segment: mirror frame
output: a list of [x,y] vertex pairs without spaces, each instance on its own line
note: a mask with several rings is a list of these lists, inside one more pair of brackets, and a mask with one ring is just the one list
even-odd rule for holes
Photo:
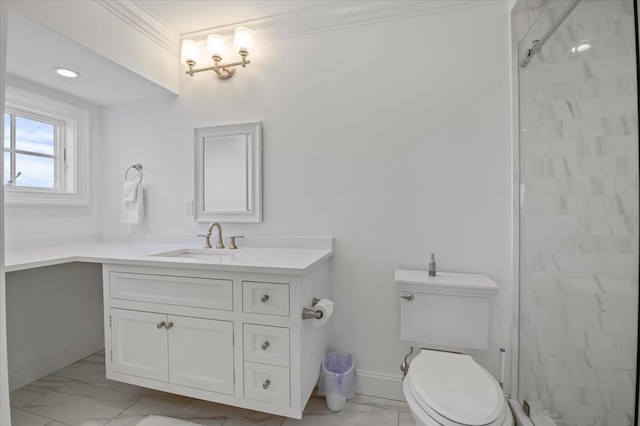
[[[262,222],[262,122],[256,122],[198,128],[194,129],[195,151],[195,202],[194,221],[199,222],[227,222],[258,223]],[[213,137],[236,136],[241,134],[247,138],[247,211],[204,211],[204,205],[204,139]]]

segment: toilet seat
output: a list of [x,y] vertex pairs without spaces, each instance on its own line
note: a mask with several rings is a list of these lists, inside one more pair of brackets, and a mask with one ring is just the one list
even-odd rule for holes
[[467,355],[428,350],[423,350],[412,362],[403,385],[406,399],[416,419],[427,425],[434,424],[452,426],[482,426],[512,424],[508,421],[510,412],[499,384],[488,372]]

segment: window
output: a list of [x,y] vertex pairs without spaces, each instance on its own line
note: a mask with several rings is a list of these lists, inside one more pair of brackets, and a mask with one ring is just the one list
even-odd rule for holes
[[5,187],[5,202],[9,204],[19,203],[52,204],[84,204],[88,202],[88,188],[89,115],[86,110],[46,97],[20,89],[8,86],[4,120],[4,170],[3,183]]
[[61,125],[57,123],[52,123],[25,117],[15,114],[5,113],[4,170],[4,184],[13,187],[19,187],[55,189],[60,188],[66,168],[62,160],[64,149],[61,145],[60,136]]

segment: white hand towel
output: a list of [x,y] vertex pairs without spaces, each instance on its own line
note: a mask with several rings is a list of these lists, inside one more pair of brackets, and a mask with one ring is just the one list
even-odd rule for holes
[[124,183],[123,194],[123,201],[134,202],[136,201],[138,181],[125,181]]
[[143,218],[143,189],[141,183],[138,181],[127,181],[124,183],[123,194],[122,211],[121,222],[123,223],[138,224],[142,222]]

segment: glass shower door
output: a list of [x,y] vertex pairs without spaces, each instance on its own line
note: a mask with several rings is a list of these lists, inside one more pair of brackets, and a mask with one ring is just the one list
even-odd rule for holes
[[[520,328],[518,399],[529,404],[532,419],[536,425],[633,425],[636,398],[638,315],[638,115],[634,9],[632,0],[582,0],[528,64],[519,70],[520,137],[519,146],[520,197]],[[520,55],[546,32],[570,2],[552,0],[519,45]]]

